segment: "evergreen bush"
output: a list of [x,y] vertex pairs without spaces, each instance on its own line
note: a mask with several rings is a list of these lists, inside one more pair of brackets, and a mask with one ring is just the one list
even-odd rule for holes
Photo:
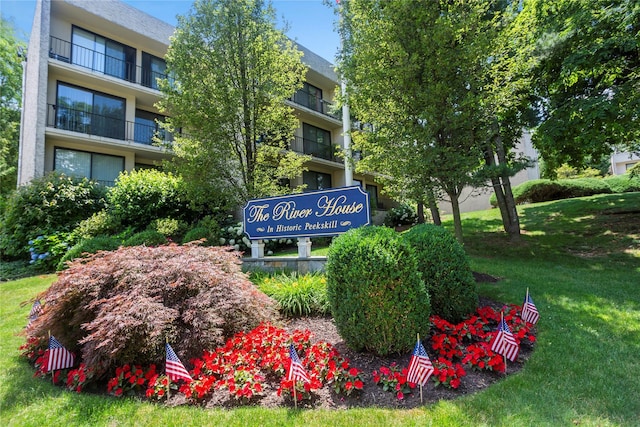
[[277,322],[275,302],[257,289],[240,270],[239,254],[224,248],[173,244],[159,247],[121,247],[114,251],[95,254],[88,258],[75,260],[44,293],[38,296],[44,305],[44,310],[27,331],[28,337],[46,337],[50,332],[69,350],[80,356],[82,363],[99,374],[107,372],[125,364],[164,364],[166,341],[177,343],[182,361],[201,356],[204,349],[216,349],[237,332],[250,330],[262,322]]
[[640,176],[635,177],[628,173],[624,175],[609,176],[603,179],[611,189],[613,193],[640,192]]
[[477,308],[478,298],[476,284],[464,249],[451,233],[442,227],[431,224],[419,224],[401,235],[412,246],[417,256],[418,266],[430,297],[432,313],[441,317],[453,323],[458,323]]
[[95,213],[86,219],[80,222],[76,228],[72,232],[70,238],[71,242],[73,243],[99,236],[114,235],[118,233],[122,227],[119,219],[106,209],[105,209]]
[[58,271],[67,268],[68,262],[81,257],[86,257],[87,255],[96,253],[99,251],[109,251],[117,249],[121,244],[121,240],[115,237],[109,236],[97,236],[92,238],[83,239],[68,250],[60,260],[56,267]]
[[52,235],[73,230],[80,221],[105,208],[105,188],[101,185],[87,179],[67,176],[56,172],[52,172],[40,178],[36,178],[28,184],[20,187],[8,197],[0,226],[0,251],[4,257],[15,259],[28,257],[28,241],[41,236]]
[[165,244],[168,242],[166,237],[161,233],[157,231],[153,230],[147,230],[136,233],[128,238],[123,242],[123,246],[137,246],[141,245],[150,246],[156,246]]
[[[605,179],[599,178],[580,178],[576,179],[564,179],[558,180],[540,179],[527,181],[520,185],[513,188],[514,199],[517,204],[541,202],[588,196],[599,194],[608,194],[613,192]],[[495,207],[498,204],[494,193],[490,198],[490,204]]]
[[418,270],[416,258],[413,249],[392,228],[372,226],[353,229],[335,239],[328,252],[326,268],[328,298],[338,331],[349,347],[359,351],[365,350],[381,355],[406,352],[416,343],[416,333],[426,337],[429,330],[430,302],[424,283]]

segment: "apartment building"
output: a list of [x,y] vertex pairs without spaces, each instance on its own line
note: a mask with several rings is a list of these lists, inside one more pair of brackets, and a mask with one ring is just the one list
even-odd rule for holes
[[[18,183],[23,184],[52,170],[88,177],[111,186],[121,171],[153,167],[171,156],[171,152],[152,144],[154,136],[170,142],[173,136],[162,131],[156,124],[164,119],[154,105],[161,96],[156,79],[165,77],[166,64],[163,58],[174,30],[172,26],[117,0],[82,1],[74,0],[39,0],[36,7],[24,75],[24,90],[18,177]],[[343,159],[336,156],[337,148],[343,146],[342,113],[334,109],[332,103],[338,81],[332,64],[302,46],[298,46],[304,53],[303,61],[309,68],[304,86],[287,102],[294,108],[300,123],[290,149],[312,156],[307,172],[291,185],[306,183],[309,190],[343,186],[347,184]],[[352,180],[369,192],[375,208],[384,209],[391,203],[382,198],[371,176],[356,176]]]

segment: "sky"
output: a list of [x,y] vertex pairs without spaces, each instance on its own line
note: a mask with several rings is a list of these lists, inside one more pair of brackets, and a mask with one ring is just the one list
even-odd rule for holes
[[[339,37],[334,28],[336,17],[330,7],[324,4],[322,0],[271,0],[276,10],[278,28],[283,29],[286,21],[289,28],[286,34],[292,39],[330,62],[334,63],[339,43]],[[177,24],[176,15],[184,15],[188,13],[192,4],[192,0],[124,0],[124,2],[174,26]],[[26,41],[30,34],[36,0],[0,0],[0,11],[3,18],[12,22],[16,31],[16,35]]]

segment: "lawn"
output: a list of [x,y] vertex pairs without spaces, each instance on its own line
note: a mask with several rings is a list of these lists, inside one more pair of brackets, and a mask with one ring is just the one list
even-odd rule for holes
[[502,302],[520,304],[528,287],[541,314],[535,351],[523,370],[476,394],[411,410],[357,409],[343,411],[246,408],[235,409],[169,408],[137,400],[78,394],[62,390],[32,376],[32,369],[17,355],[24,338],[17,335],[24,326],[30,306],[20,304],[47,287],[55,276],[41,276],[0,283],[2,323],[0,327],[0,422],[4,425],[26,426],[48,424],[89,425],[220,425],[393,426],[463,425],[512,426],[549,425],[617,426],[640,425],[640,329],[640,192],[550,202],[519,207],[523,235],[519,243],[510,242],[501,230],[499,211],[493,210],[466,214],[463,218],[465,244],[474,270],[500,277],[501,281],[479,285],[480,294]]

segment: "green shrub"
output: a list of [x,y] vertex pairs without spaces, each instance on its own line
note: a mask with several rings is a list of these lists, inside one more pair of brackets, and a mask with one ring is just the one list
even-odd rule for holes
[[325,275],[319,274],[307,274],[301,275],[295,272],[290,274],[283,273],[275,275],[258,275],[258,278],[254,281],[260,290],[278,302],[280,307],[280,312],[284,315],[290,317],[295,317],[313,315],[324,315],[329,313],[330,309],[327,297],[327,288]]
[[117,249],[121,244],[121,240],[115,237],[107,236],[97,236],[82,240],[69,249],[60,260],[57,266],[57,270],[59,271],[67,268],[68,262],[81,257],[86,257],[86,255],[97,253],[99,251],[109,251]]
[[183,238],[182,243],[187,243],[195,240],[206,239],[204,243],[205,246],[216,246],[220,244],[220,237],[221,231],[217,220],[211,216],[206,216],[197,223],[195,227],[187,232]]
[[190,221],[193,214],[190,210],[182,179],[176,176],[158,171],[154,169],[143,169],[121,173],[116,182],[115,186],[111,188],[108,194],[109,205],[115,215],[119,217],[124,225],[130,225],[139,230],[143,230],[157,218],[172,218]]
[[161,218],[155,220],[150,224],[149,229],[156,231],[168,238],[175,239],[180,239],[184,235],[185,231],[188,227],[186,223],[177,219],[171,218]]
[[42,235],[51,235],[63,232],[69,232],[77,226],[80,221],[105,208],[105,188],[98,184],[85,178],[70,177],[59,173],[50,173],[43,177],[34,179],[31,183],[20,187],[8,197],[0,228],[0,252],[6,257],[14,259],[22,257],[26,258],[28,254],[28,241]]
[[[600,178],[582,178],[578,179],[549,180],[547,179],[530,180],[512,189],[516,204],[533,203],[571,198],[589,196],[599,194],[607,194],[612,193],[612,190],[604,179]],[[497,206],[495,194],[490,197],[490,202],[492,206]]]
[[95,369],[96,377],[126,363],[148,365],[153,363],[164,366],[166,339],[171,343],[179,343],[180,356],[183,361],[202,356],[203,349],[214,349],[224,344],[225,340],[240,331],[248,331],[262,322],[275,322],[277,318],[275,302],[257,289],[240,270],[238,253],[215,247],[166,245],[159,247],[122,247],[112,252],[101,252],[88,258],[75,260],[40,297],[45,303],[45,309],[28,330],[28,337],[46,337],[50,331],[66,348],[75,353],[88,369]]
[[162,245],[167,243],[167,238],[161,233],[157,231],[153,230],[144,230],[146,231],[139,232],[126,239],[123,243],[123,246],[138,246],[142,245],[149,246],[155,246]]
[[353,229],[335,239],[329,250],[326,267],[328,298],[338,331],[349,347],[357,351],[367,350],[380,355],[405,352],[415,344],[416,334],[427,336],[429,329],[430,304],[428,294],[417,267],[417,262],[413,249],[392,228],[372,226]]
[[417,214],[413,207],[407,204],[402,204],[387,211],[383,222],[385,226],[392,227],[407,225],[414,225],[417,221]]
[[38,270],[46,272],[52,271],[69,249],[68,238],[69,234],[63,232],[49,235],[42,235],[29,241],[30,263],[35,265]]
[[71,233],[70,239],[74,244],[85,239],[89,239],[97,236],[114,235],[118,233],[122,227],[120,220],[106,209],[95,213],[86,219],[80,222],[76,228]]
[[418,266],[430,297],[432,313],[437,315],[453,323],[458,323],[477,308],[478,298],[476,284],[463,247],[450,232],[442,227],[431,224],[419,224],[401,235],[412,246],[417,256]]
[[630,174],[621,175],[609,176],[603,179],[611,189],[613,193],[617,193],[636,192],[640,191],[640,176],[634,177]]

